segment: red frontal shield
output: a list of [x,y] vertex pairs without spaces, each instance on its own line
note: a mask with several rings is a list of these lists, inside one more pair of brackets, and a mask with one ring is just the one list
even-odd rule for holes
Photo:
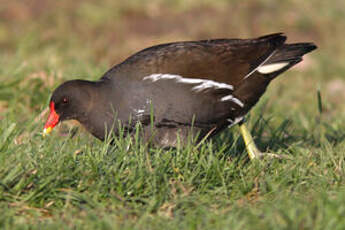
[[59,120],[59,116],[56,112],[55,110],[55,106],[54,102],[50,102],[50,112],[47,120],[44,127],[44,134],[49,134],[56,125],[58,124]]

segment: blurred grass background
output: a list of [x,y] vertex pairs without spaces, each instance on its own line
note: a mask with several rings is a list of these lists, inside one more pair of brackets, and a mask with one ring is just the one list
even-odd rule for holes
[[[4,214],[0,219],[0,226],[7,229],[53,228],[112,229],[116,228],[159,229],[163,228],[218,229],[344,229],[345,225],[341,218],[345,213],[342,204],[345,200],[344,184],[345,72],[345,0],[324,1],[224,0],[131,0],[123,1],[101,0],[48,1],[38,0],[0,0],[0,208]],[[110,147],[80,131],[72,141],[68,137],[68,125],[63,126],[48,139],[42,139],[41,132],[46,116],[44,112],[53,89],[64,81],[75,78],[98,79],[108,69],[135,52],[152,45],[165,42],[214,38],[249,38],[276,32],[285,32],[289,42],[314,42],[320,48],[307,56],[303,62],[274,81],[252,114],[250,124],[261,149],[290,154],[296,158],[291,162],[277,162],[260,165],[245,164],[242,157],[232,158],[237,153],[244,153],[243,142],[231,130],[203,146],[197,155],[193,149],[165,153],[160,150],[147,150],[142,146],[125,151],[126,140],[121,140],[118,147]],[[318,106],[317,90],[321,94],[322,110]]]

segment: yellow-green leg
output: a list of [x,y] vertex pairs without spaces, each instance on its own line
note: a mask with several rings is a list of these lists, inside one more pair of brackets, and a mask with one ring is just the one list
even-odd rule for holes
[[245,144],[250,160],[256,159],[260,157],[261,155],[261,153],[256,146],[254,141],[252,137],[245,124],[243,123],[242,123],[239,125],[241,134],[244,140]]
[[269,153],[264,153],[260,152],[256,146],[254,141],[244,122],[242,122],[239,126],[241,134],[244,140],[245,144],[250,160],[259,159],[265,156],[267,156],[273,158],[288,158],[284,155],[280,155]]

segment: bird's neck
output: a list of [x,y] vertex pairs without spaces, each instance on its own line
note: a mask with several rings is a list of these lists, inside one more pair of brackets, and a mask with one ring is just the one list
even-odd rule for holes
[[78,121],[90,132],[99,139],[103,140],[108,128],[114,123],[115,115],[116,112],[110,103],[113,92],[109,86],[102,81],[96,82],[86,82],[83,88],[88,94],[88,101],[82,102],[81,110],[77,118]]

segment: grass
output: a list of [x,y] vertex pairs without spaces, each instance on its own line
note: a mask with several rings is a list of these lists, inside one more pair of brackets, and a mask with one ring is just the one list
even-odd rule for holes
[[[247,1],[165,1],[161,0],[120,2],[107,0],[97,1],[34,1],[9,1],[0,8],[0,229],[299,229],[345,229],[345,201],[345,106],[345,70],[344,20],[345,8],[343,0],[328,4],[317,1],[303,2],[291,0],[279,3],[271,0]],[[249,37],[277,31],[286,31],[290,42],[313,41],[319,46],[318,50],[308,56],[305,61],[273,82],[263,98],[250,114],[248,124],[261,150],[290,155],[292,160],[249,162],[237,127],[228,130],[196,149],[193,145],[173,150],[149,148],[144,144],[125,138],[118,138],[115,145],[98,141],[72,122],[62,124],[47,138],[42,138],[42,128],[47,115],[45,111],[51,91],[64,80],[77,78],[97,79],[110,67],[132,53],[153,44],[176,40],[200,39],[214,37]]]

